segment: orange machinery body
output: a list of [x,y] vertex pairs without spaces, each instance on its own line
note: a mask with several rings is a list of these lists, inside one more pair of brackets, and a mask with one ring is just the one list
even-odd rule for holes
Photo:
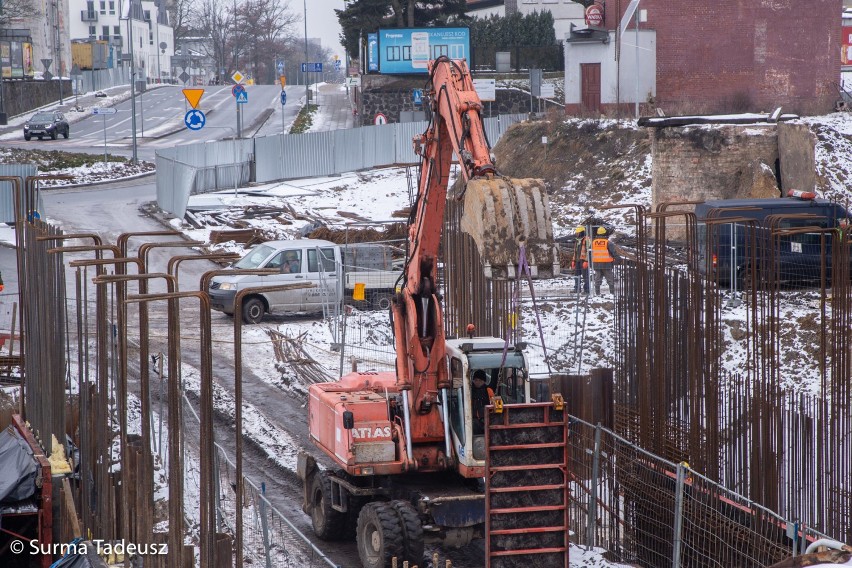
[[[437,287],[438,256],[453,152],[460,157],[462,177],[467,181],[496,175],[480,114],[481,104],[464,61],[452,61],[443,56],[430,63],[431,88],[427,98],[433,110],[433,119],[425,134],[415,139],[415,150],[422,158],[418,193],[410,228],[404,287],[393,299],[391,309],[396,355],[396,373],[351,373],[338,382],[312,385],[309,392],[310,438],[352,476],[443,471],[455,468],[457,461],[446,452],[450,445],[438,404],[440,394],[453,386],[448,376],[442,308]],[[344,415],[350,411],[355,422],[351,429],[344,428]],[[474,475],[481,472],[463,471],[461,475]]]
[[[354,372],[341,378],[339,382],[315,384],[309,388],[309,427],[312,441],[352,476],[397,474],[414,471],[422,472],[447,470],[448,464],[442,447],[443,437],[443,425],[438,412],[432,412],[412,421],[413,456],[407,455],[401,418],[391,410],[401,402],[394,372],[373,373]],[[353,413],[354,428],[344,428],[343,415],[347,410]],[[433,389],[432,400],[437,396]]]

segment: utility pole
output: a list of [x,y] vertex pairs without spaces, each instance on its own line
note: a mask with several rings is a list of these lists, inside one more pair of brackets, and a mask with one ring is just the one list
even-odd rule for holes
[[309,101],[309,89],[308,70],[307,68],[309,60],[308,57],[308,42],[307,29],[306,6],[306,0],[303,0],[303,13],[305,36],[305,74],[306,78],[305,91],[305,97],[306,99],[305,104],[307,108]]
[[136,128],[136,117],[135,70],[135,65],[132,24],[133,18],[133,0],[129,0],[128,15],[127,21],[128,25],[128,32],[130,47],[131,95],[131,116],[132,138],[132,163],[138,163]]

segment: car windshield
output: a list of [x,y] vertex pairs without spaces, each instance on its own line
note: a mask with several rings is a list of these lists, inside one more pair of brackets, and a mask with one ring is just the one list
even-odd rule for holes
[[255,269],[259,267],[263,261],[265,261],[275,249],[273,247],[263,244],[265,245],[259,245],[253,249],[248,254],[233,265],[233,268],[242,269]]
[[54,118],[52,113],[37,113],[31,118],[31,122],[52,122]]

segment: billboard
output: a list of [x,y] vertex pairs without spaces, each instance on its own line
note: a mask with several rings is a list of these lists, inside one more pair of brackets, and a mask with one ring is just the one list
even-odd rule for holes
[[367,35],[368,43],[368,48],[367,46],[368,53],[367,57],[368,61],[368,73],[377,72],[379,71],[378,60],[378,34],[372,33]]
[[461,59],[468,60],[470,55],[470,37],[468,28],[410,28],[406,29],[380,29],[378,33],[379,71],[383,74],[426,74],[428,61],[445,55],[452,59]]
[[842,28],[841,65],[852,65],[852,26],[843,26]]

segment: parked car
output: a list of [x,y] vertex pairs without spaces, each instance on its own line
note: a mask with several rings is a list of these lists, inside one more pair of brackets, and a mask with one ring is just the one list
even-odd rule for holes
[[[823,198],[782,198],[714,200],[696,206],[695,213],[700,222],[711,219],[746,218],[748,222],[700,224],[698,232],[699,250],[699,268],[707,276],[718,281],[723,287],[735,282],[738,289],[749,288],[749,278],[755,276],[761,281],[773,275],[785,285],[807,286],[819,283],[824,272],[826,279],[832,276],[832,236],[821,231],[848,225],[851,217],[842,205]],[[779,229],[792,231],[787,235],[772,236],[772,223]]]
[[[292,240],[270,241],[256,246],[232,266],[234,274],[213,277],[208,290],[212,309],[234,316],[236,293],[246,288],[294,283],[311,284],[311,287],[275,292],[258,293],[246,297],[242,304],[242,320],[247,323],[259,323],[266,312],[284,314],[309,313],[322,311],[324,306],[343,301],[351,301],[354,305],[388,310],[402,272],[394,265],[390,247],[381,244],[367,243],[342,247],[326,240]],[[241,270],[264,269],[279,269],[279,274],[263,275],[240,274]]]
[[45,136],[49,136],[55,140],[61,134],[65,139],[69,138],[70,132],[70,126],[63,113],[58,111],[40,111],[33,115],[24,125],[24,137],[28,142],[33,136],[37,136],[41,141]]

